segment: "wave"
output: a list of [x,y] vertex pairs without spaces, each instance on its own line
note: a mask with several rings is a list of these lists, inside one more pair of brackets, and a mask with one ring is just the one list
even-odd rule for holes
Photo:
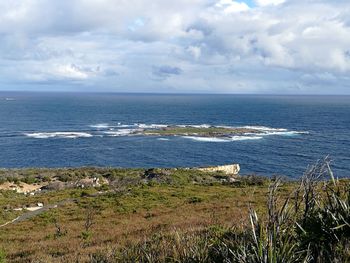
[[274,132],[272,131],[279,132],[283,132],[288,131],[287,129],[283,128],[273,128],[265,126],[241,126],[243,127],[239,127],[237,128],[242,128],[256,130],[264,132]]
[[128,128],[138,126],[135,124],[131,124],[133,125],[127,124],[123,124],[119,122],[114,125],[115,124],[101,123],[97,124],[89,125],[89,127],[101,130],[106,129],[123,128]]
[[149,124],[135,123],[134,125],[142,129],[152,129],[165,128],[169,126],[170,125],[162,124]]
[[157,140],[162,141],[169,141],[171,139],[167,138],[157,138]]
[[189,136],[182,136],[182,138],[189,139],[197,141],[206,142],[229,142],[229,140],[221,138],[213,137],[205,137]]
[[102,129],[106,129],[110,128],[109,124],[107,123],[99,123],[101,124],[90,125],[89,127],[93,128]]
[[139,131],[139,129],[119,129],[115,131],[104,131],[103,133],[109,136],[114,137],[127,136],[137,131]]
[[71,139],[80,138],[88,138],[93,137],[93,135],[88,133],[82,132],[39,132],[35,133],[25,133],[24,135],[28,137],[39,139],[58,138],[67,138]]
[[89,125],[89,127],[98,129],[102,129],[119,128],[129,128],[136,127],[142,129],[155,129],[168,127],[170,125],[160,124],[147,124],[141,123],[127,124],[123,124],[119,122],[115,124],[101,123],[97,124]]
[[263,136],[275,135],[284,136],[294,136],[304,134],[309,134],[309,132],[305,131],[277,131],[275,132],[267,132],[260,134]]
[[251,140],[259,140],[264,138],[261,136],[234,136],[229,139],[232,141],[236,141]]
[[[263,126],[242,126],[241,128],[251,129],[256,130],[260,132],[262,132],[257,135],[262,136],[268,136],[272,135],[283,136],[293,136],[305,134],[309,134],[309,132],[307,131],[289,131],[288,129],[282,128],[274,128]],[[256,133],[245,133],[245,135],[253,135]]]
[[188,136],[182,136],[182,138],[190,139],[192,140],[204,142],[229,142],[236,141],[255,140],[259,140],[264,138],[261,136],[235,136],[222,138],[216,137],[206,137]]

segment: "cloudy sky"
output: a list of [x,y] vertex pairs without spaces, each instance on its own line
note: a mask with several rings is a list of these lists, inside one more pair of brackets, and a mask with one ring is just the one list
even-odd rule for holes
[[350,94],[350,0],[136,0],[0,0],[0,90],[99,91],[126,92],[234,93],[336,94]]

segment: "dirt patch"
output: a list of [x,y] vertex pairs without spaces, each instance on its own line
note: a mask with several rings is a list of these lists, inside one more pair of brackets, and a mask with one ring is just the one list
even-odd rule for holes
[[15,191],[18,193],[28,193],[37,191],[46,184],[42,183],[44,184],[27,184],[23,182],[21,182],[18,184],[16,184],[12,182],[6,182],[0,185],[0,190],[10,190]]

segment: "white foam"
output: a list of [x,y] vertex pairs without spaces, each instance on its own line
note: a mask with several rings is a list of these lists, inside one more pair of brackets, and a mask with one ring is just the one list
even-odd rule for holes
[[277,131],[275,132],[265,132],[260,135],[265,136],[273,135],[284,136],[293,136],[301,134],[309,134],[309,132],[303,131],[285,131],[281,132]]
[[104,129],[106,129],[110,127],[109,124],[105,123],[99,123],[101,124],[90,125],[91,128]]
[[256,130],[264,132],[268,132],[279,131],[281,132],[288,131],[287,129],[283,128],[274,128],[263,126],[241,126],[243,127],[239,127],[237,128],[242,128]]
[[135,125],[140,128],[145,129],[156,129],[168,127],[168,125],[162,124],[144,124],[136,123]]
[[182,138],[190,139],[192,140],[204,142],[228,142],[231,140],[221,138],[213,137],[205,137],[189,136],[182,136]]
[[235,141],[254,140],[259,140],[264,138],[260,136],[234,136],[225,138],[211,137],[206,137],[188,136],[182,136],[183,138],[190,139],[197,141],[208,142],[230,142]]
[[212,127],[212,125],[206,124],[203,124],[199,125],[190,125],[190,127],[199,128],[208,128]]
[[157,138],[157,140],[162,141],[169,141],[169,139],[167,138]]
[[141,131],[138,129],[119,129],[115,131],[104,131],[103,133],[107,135],[112,137],[127,136],[137,131]]
[[237,141],[252,140],[258,140],[264,138],[260,136],[234,136],[229,139],[232,141]]
[[72,139],[79,138],[86,138],[93,137],[93,135],[88,133],[82,132],[39,132],[37,133],[27,133],[23,134],[26,135],[28,137],[39,139],[58,138],[68,138]]
[[[304,134],[309,134],[309,132],[305,131],[289,131],[288,129],[282,128],[274,128],[263,126],[244,126],[240,128],[242,128],[251,129],[259,131],[258,135],[263,136],[269,136],[273,135],[280,136],[294,136]],[[254,133],[245,133],[245,135],[254,135]]]

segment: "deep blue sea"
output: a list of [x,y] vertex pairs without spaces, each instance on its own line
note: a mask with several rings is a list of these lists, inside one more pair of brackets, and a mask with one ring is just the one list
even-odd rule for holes
[[[239,163],[243,174],[253,173],[268,175],[282,175],[295,178],[300,176],[307,166],[328,155],[333,159],[333,170],[338,177],[350,177],[350,96],[276,96],[232,95],[155,95],[133,94],[35,93],[1,92],[0,97],[0,167],[8,168],[23,167],[67,167],[90,166],[139,167],[187,167]],[[187,125],[244,126],[257,126],[267,134],[256,138],[236,137],[228,140],[178,137],[155,137],[129,136],[128,131],[142,127],[152,127],[149,125]]]

